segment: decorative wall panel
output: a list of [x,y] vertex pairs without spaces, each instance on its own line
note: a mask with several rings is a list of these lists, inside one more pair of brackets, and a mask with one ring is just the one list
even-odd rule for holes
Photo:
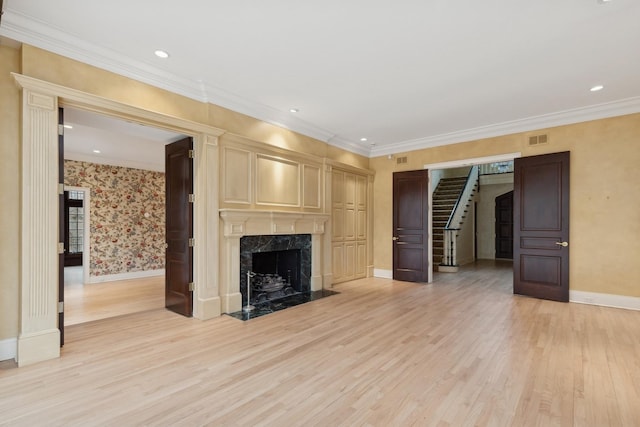
[[243,203],[247,204],[251,202],[250,193],[251,195],[251,153],[248,151],[225,147],[223,150],[223,166],[224,170],[223,177],[223,201],[231,203]]
[[315,166],[303,165],[303,207],[308,208],[321,208],[321,169]]
[[256,203],[261,204],[289,206],[300,206],[300,167],[299,163],[288,161],[284,159],[257,154],[256,175]]

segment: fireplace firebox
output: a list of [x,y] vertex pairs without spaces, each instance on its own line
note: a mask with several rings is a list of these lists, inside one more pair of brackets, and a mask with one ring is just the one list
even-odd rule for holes
[[247,304],[247,273],[250,273],[251,289],[251,298],[250,305],[278,299],[290,295],[310,292],[311,262],[311,234],[296,234],[294,235],[273,235],[245,236],[240,239],[240,289],[242,296],[243,306]]

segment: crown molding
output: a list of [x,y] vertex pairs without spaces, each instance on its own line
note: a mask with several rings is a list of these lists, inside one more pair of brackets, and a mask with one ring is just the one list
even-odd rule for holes
[[[93,44],[11,10],[7,9],[3,17],[3,25],[0,29],[0,35],[15,40],[136,80],[201,102],[212,103],[286,129],[326,142],[333,137],[333,133],[293,116],[290,112],[285,112],[272,107],[254,102],[199,80],[195,81],[166,72],[144,61],[139,61]],[[363,155],[369,154],[363,151]]]
[[15,40],[157,87],[201,102],[212,103],[266,122],[322,141],[339,148],[368,157],[374,157],[511,134],[640,112],[640,96],[607,103],[573,109],[501,123],[438,135],[387,144],[383,146],[370,148],[336,135],[332,132],[307,122],[287,112],[262,104],[256,103],[242,97],[201,81],[190,80],[161,70],[149,63],[133,59],[85,41],[8,8],[4,12],[0,36]]
[[640,112],[640,96],[599,104],[516,120],[428,137],[394,143],[370,150],[369,157],[374,157],[458,143],[553,127],[624,115]]

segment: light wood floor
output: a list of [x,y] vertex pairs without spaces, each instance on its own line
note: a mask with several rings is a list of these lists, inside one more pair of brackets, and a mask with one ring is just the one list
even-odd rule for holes
[[640,312],[575,304],[563,304],[511,295],[511,267],[481,263],[456,274],[438,274],[434,283],[426,285],[371,278],[337,285],[340,294],[245,322],[226,316],[203,322],[160,309],[68,327],[62,358],[18,369],[0,369],[0,426],[76,425],[353,426],[465,426],[640,426]]
[[140,312],[164,307],[164,276],[99,283],[83,284],[82,267],[66,267],[64,272],[65,290],[65,326],[71,325],[128,314]]

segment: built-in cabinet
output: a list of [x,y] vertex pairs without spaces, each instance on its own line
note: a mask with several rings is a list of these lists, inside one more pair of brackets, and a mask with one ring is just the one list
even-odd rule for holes
[[332,238],[332,255],[333,283],[339,283],[367,276],[367,267],[368,263],[367,248],[368,230],[369,226],[368,217],[368,176],[333,168],[331,176]]

